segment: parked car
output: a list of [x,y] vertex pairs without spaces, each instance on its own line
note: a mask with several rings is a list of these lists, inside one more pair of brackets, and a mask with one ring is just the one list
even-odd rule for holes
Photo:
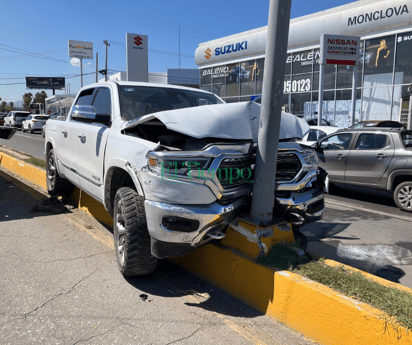
[[5,115],[1,114],[0,114],[0,126],[4,126],[4,121]]
[[[304,119],[308,124],[310,126],[317,126],[318,124],[318,118],[316,117],[312,117],[310,118],[304,118]],[[322,119],[322,126],[333,126],[330,122],[325,119]]]
[[24,120],[30,115],[30,113],[26,111],[12,111],[6,116],[5,121],[5,126],[15,127],[17,128],[21,128],[21,125]]
[[371,120],[367,121],[363,121],[357,122],[348,128],[351,128],[349,129],[364,128],[377,127],[398,128],[404,128],[406,129],[405,125],[397,121],[381,120]]
[[29,115],[22,123],[22,132],[28,131],[31,135],[34,131],[41,131],[43,126],[47,123],[46,122],[49,118],[49,116],[45,115]]
[[346,129],[330,135],[318,142],[316,149],[319,160],[319,166],[327,171],[326,189],[329,189],[330,184],[338,183],[366,187],[391,192],[397,206],[404,211],[412,212],[412,131],[401,129],[379,128],[360,128],[356,129]]
[[311,129],[309,133],[304,136],[301,140],[298,140],[299,143],[309,146],[315,146],[317,142],[328,135],[329,135],[340,130],[343,130],[343,128],[330,126],[310,126]]
[[[185,254],[211,241],[224,238],[227,225],[244,209],[250,208],[260,111],[261,106],[253,101],[227,104],[213,93],[189,88],[160,84],[109,81],[83,87],[78,94],[68,116],[48,120],[46,124],[45,154],[47,165],[47,188],[50,195],[70,195],[74,184],[101,203],[113,218],[114,246],[119,269],[124,276],[149,274],[155,269],[158,258],[173,257]],[[303,137],[309,130],[309,126],[294,115],[282,113],[276,179],[276,198],[273,212],[296,226],[321,219],[324,207],[323,178],[318,169],[316,151],[309,147],[302,147],[293,139]]]

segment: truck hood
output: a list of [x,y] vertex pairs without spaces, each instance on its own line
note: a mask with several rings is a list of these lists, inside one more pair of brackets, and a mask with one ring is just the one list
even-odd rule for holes
[[[157,119],[163,123],[169,129],[198,139],[207,138],[215,138],[241,140],[250,140],[257,141],[261,105],[254,102],[242,102],[236,103],[212,105],[193,107],[159,112],[143,116],[133,120],[123,123],[122,129],[130,129],[139,125],[145,122]],[[309,132],[310,128],[305,121],[291,114],[282,112],[280,130],[280,139],[302,138]]]

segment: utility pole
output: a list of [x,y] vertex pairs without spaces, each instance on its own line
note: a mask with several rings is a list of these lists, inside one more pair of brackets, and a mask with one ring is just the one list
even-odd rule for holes
[[179,70],[181,67],[181,48],[180,33],[180,21],[179,23]]
[[105,81],[107,81],[107,67],[108,51],[108,46],[110,46],[110,42],[109,44],[108,40],[104,40],[103,42],[106,46],[106,51],[105,66]]
[[291,0],[270,0],[267,33],[267,38],[265,58],[265,67],[263,81],[262,103],[260,117],[256,163],[252,200],[251,213],[252,220],[259,224],[267,224],[273,222],[273,212],[275,196],[276,170],[281,118],[283,89],[284,85],[285,65],[287,51],[290,16],[291,4]]
[[96,53],[96,74],[95,81],[97,84],[98,80],[98,53]]
[[81,77],[81,87],[83,87],[83,73],[82,60],[84,59],[80,58],[80,63]]

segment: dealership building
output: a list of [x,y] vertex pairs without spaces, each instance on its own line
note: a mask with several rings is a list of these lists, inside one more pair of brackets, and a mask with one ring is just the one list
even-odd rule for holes
[[[320,38],[321,34],[361,36],[360,54],[357,83],[356,104],[356,120],[393,120],[406,122],[409,99],[408,87],[412,82],[412,0],[400,1],[391,1],[362,0],[324,11],[290,20],[290,25],[284,87],[283,106],[285,110],[297,115],[307,117],[314,116],[318,113]],[[228,102],[250,101],[262,93],[262,84],[265,65],[265,55],[267,26],[199,44],[196,50],[195,60],[200,70],[200,87],[205,90],[214,92]],[[348,126],[350,119],[353,66],[326,65],[324,70],[323,117],[339,126]]]

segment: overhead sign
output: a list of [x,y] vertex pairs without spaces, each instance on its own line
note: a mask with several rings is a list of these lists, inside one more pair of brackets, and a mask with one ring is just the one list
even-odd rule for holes
[[26,77],[26,87],[32,89],[64,89],[65,87],[65,78],[63,77]]
[[357,65],[359,60],[360,46],[360,37],[322,34],[320,41],[320,64],[345,65]]
[[127,81],[135,81],[148,82],[148,36],[146,35],[127,33],[126,36],[126,55],[127,77]]
[[93,43],[91,42],[69,40],[68,42],[69,52],[69,57],[72,57],[82,59],[93,59]]

